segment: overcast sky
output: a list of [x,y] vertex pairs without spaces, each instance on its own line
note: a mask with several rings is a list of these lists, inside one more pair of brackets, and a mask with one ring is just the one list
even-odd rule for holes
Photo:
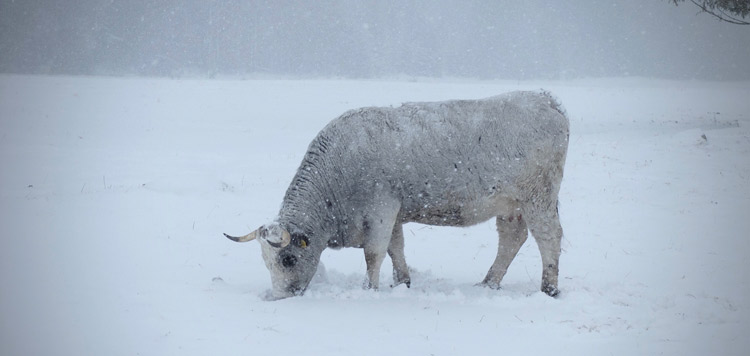
[[0,0],[0,73],[178,76],[276,75],[298,77],[335,77],[368,78],[400,76],[463,77],[490,79],[557,79],[591,77],[636,76],[677,79],[750,80],[750,27],[722,23],[687,3],[677,7],[664,0],[580,0],[576,1],[528,0],[449,1],[445,0],[293,1],[271,0],[246,1],[166,0],[158,1],[70,0]]

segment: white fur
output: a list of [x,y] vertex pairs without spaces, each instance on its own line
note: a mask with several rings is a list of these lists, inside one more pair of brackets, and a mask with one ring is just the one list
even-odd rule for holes
[[[471,225],[496,217],[500,239],[498,254],[483,283],[491,287],[497,287],[529,230],[538,242],[544,263],[542,289],[550,295],[557,295],[557,275],[562,233],[557,212],[557,200],[568,144],[568,120],[559,104],[547,92],[514,92],[486,99],[405,104],[397,108],[366,108],[349,111],[327,125],[312,142],[286,194],[276,224],[299,238],[304,237],[310,241],[304,249],[295,244],[279,250],[264,244],[263,256],[272,275],[274,296],[285,297],[303,291],[313,274],[325,247],[364,247],[368,271],[368,287],[377,288],[380,266],[387,251],[393,260],[396,283],[410,283],[404,255],[401,223],[412,222],[451,226]],[[289,269],[279,266],[280,256],[293,254],[301,264]]]

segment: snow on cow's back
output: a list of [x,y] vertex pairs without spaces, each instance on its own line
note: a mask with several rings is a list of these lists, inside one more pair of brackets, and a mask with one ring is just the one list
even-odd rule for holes
[[424,143],[425,140],[448,139],[452,140],[454,145],[470,145],[477,144],[482,133],[491,132],[502,133],[505,139],[509,139],[532,142],[546,134],[555,135],[562,133],[567,138],[568,122],[564,109],[548,91],[516,91],[476,100],[453,100],[433,102],[407,102],[398,107],[365,107],[347,111],[327,125],[320,133],[319,139],[334,138],[334,144],[344,144],[360,148],[374,146],[379,146],[381,150],[387,145],[397,149],[410,142]]

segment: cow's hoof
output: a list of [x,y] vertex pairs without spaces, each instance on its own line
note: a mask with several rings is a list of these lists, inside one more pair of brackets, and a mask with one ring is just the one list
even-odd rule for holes
[[476,286],[488,288],[495,290],[501,290],[500,283],[488,282],[489,281],[484,281],[480,283],[475,284],[477,285]]
[[557,287],[550,285],[546,285],[542,287],[542,292],[543,292],[553,298],[559,296],[560,292],[560,291]]
[[379,289],[379,285],[378,284],[374,284],[367,279],[363,282],[362,287],[365,290],[372,290],[376,291]]
[[390,287],[394,288],[402,284],[405,284],[407,288],[410,288],[411,283],[410,279],[404,279],[402,280],[395,280],[392,286]]

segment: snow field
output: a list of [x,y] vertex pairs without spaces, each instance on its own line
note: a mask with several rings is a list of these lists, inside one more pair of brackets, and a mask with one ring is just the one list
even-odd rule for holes
[[[626,79],[604,79],[555,82],[264,80],[183,80],[0,76],[0,326],[0,355],[326,354],[331,355],[383,355],[528,354],[536,352],[614,354],[744,354],[748,346],[750,276],[747,267],[750,196],[750,84]],[[391,268],[388,258],[381,271],[383,287],[378,291],[362,290],[366,267],[361,249],[325,251],[322,259],[327,271],[315,279],[305,296],[273,302],[261,300],[271,281],[256,243],[236,244],[221,237],[221,232],[243,234],[271,220],[311,138],[331,119],[351,108],[411,101],[482,98],[511,90],[548,88],[564,104],[571,121],[570,145],[560,199],[560,213],[565,234],[560,269],[561,298],[551,299],[539,291],[542,261],[531,237],[516,257],[499,291],[477,287],[495,257],[497,242],[494,220],[471,228],[447,228],[410,224],[405,227],[407,261],[412,269],[412,287],[389,288]]]

